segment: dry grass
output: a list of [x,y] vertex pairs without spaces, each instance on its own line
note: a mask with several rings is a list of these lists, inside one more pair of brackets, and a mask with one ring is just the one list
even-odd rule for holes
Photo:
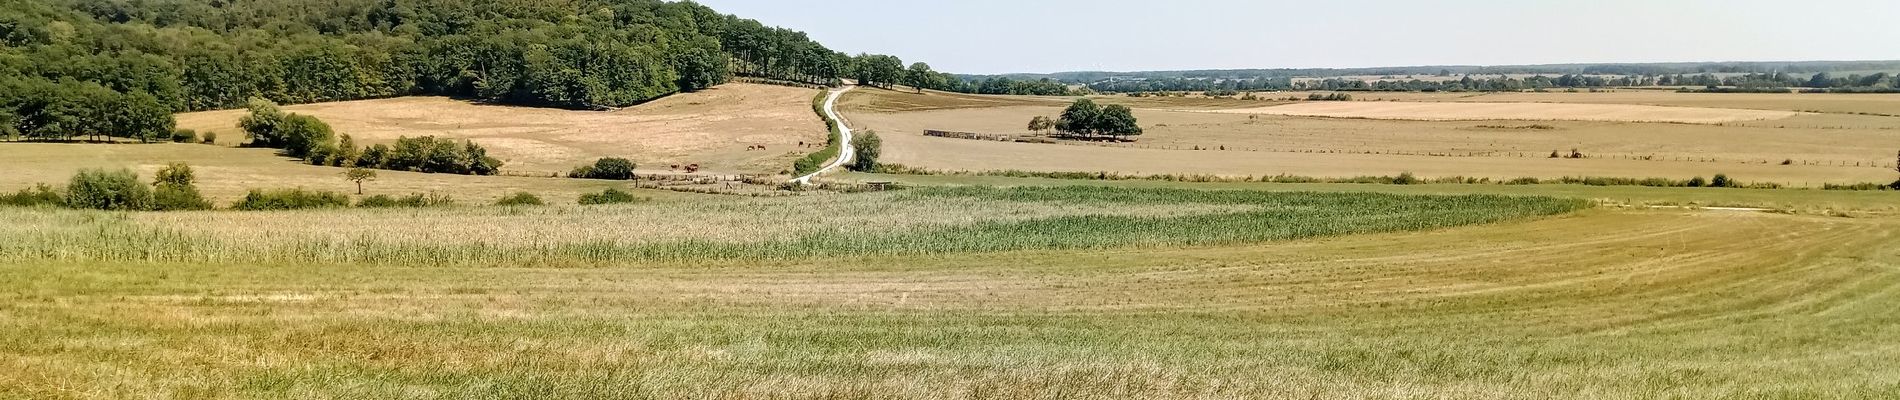
[[[679,94],[637,106],[609,112],[580,111],[478,104],[441,97],[413,97],[287,106],[286,111],[317,116],[332,125],[339,133],[350,134],[361,145],[393,142],[398,136],[433,136],[470,139],[489,148],[490,154],[509,162],[505,169],[516,172],[562,172],[600,157],[632,158],[646,170],[666,170],[669,165],[699,164],[710,173],[778,173],[801,155],[797,143],[823,143],[825,136],[824,125],[810,109],[812,90],[768,85],[733,83],[694,93]],[[244,137],[236,127],[242,109],[180,114],[177,126],[217,133],[222,144],[235,144]],[[753,145],[765,145],[767,150],[746,150]]]
[[1253,108],[1210,111],[1216,113],[1253,114],[1435,121],[1483,121],[1492,120],[1561,121],[1656,122],[1701,124],[1786,119],[1800,114],[1795,112],[1731,109],[1600,104],[1479,103],[1475,102],[1440,103],[1392,102],[1310,102],[1305,103]]
[[[1584,176],[1658,177],[1681,179],[1723,173],[1746,180],[1776,182],[1794,186],[1818,186],[1824,183],[1892,182],[1892,148],[1869,144],[1892,143],[1900,132],[1900,119],[1861,115],[1805,114],[1785,119],[1716,125],[1574,121],[1412,121],[1227,114],[1136,109],[1146,132],[1136,144],[1063,146],[972,141],[921,136],[926,129],[995,133],[1023,133],[1030,117],[1060,115],[1060,104],[885,113],[849,112],[854,125],[884,133],[886,162],[940,170],[1033,170],[1164,174],[1299,175],[1329,177],[1395,174],[1407,170],[1426,177],[1465,176],[1498,178]],[[1553,160],[1546,158],[1552,150],[1566,153],[1575,148],[1592,159]],[[1436,105],[1443,103],[1350,102],[1351,106]],[[1543,124],[1556,129],[1523,130],[1483,128],[1487,126],[1520,126]]]
[[1895,221],[1729,213],[1603,211],[1572,217],[1417,233],[1396,233],[1240,247],[828,259],[773,264],[722,262],[593,269],[488,269],[246,265],[136,265],[33,263],[0,267],[0,396],[35,398],[677,398],[1182,398],[1504,399],[1743,398],[1890,398],[1900,394],[1900,380],[1885,367],[1900,363],[1900,254],[1889,244],[1900,230]]
[[1741,109],[1842,113],[1867,113],[1900,114],[1900,96],[1881,94],[1770,94],[1676,93],[1672,91],[1640,90],[1619,90],[1602,93],[1496,93],[1473,97],[1446,98],[1455,101],[1565,103],[1592,104],[1623,104]]
[[[311,166],[279,156],[269,149],[248,149],[192,144],[70,144],[0,143],[0,173],[0,191],[13,191],[40,183],[62,186],[81,168],[131,168],[148,182],[159,169],[172,162],[187,162],[194,168],[200,188],[208,198],[222,206],[243,197],[250,188],[304,188],[354,194],[357,186],[343,178],[343,168]],[[466,203],[487,203],[516,192],[528,191],[556,203],[572,202],[580,193],[627,186],[624,182],[545,178],[474,176],[387,171],[377,171],[378,179],[364,183],[365,195],[402,195],[414,193],[442,193]],[[641,196],[681,196],[672,192],[651,192]]]

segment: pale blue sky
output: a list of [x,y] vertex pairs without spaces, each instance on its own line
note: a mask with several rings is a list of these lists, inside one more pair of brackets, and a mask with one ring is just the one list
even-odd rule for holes
[[893,54],[908,62],[925,61],[942,71],[976,74],[1094,70],[1112,71],[1259,68],[1708,61],[1887,60],[1900,58],[1900,0],[1595,0],[1589,1],[1497,0],[1378,1],[1370,0],[806,0],[697,0],[720,11],[806,32],[835,51]]

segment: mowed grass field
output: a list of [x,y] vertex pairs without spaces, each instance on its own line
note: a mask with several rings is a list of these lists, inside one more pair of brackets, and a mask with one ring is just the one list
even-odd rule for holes
[[[1499,103],[1513,108],[1517,116],[1547,105],[1551,114],[1520,119],[1439,121],[1216,113],[1223,106],[1203,107],[1205,102],[1238,102],[1242,100],[1187,98],[1100,98],[1099,102],[1130,101],[1146,132],[1138,143],[1054,145],[989,142],[923,137],[926,129],[994,133],[1024,133],[1030,117],[1059,115],[1065,103],[1053,99],[1004,97],[1022,102],[1045,101],[1041,104],[994,106],[946,95],[862,90],[848,94],[844,111],[855,125],[884,133],[886,162],[938,170],[1101,171],[1140,174],[1301,175],[1323,177],[1391,175],[1406,171],[1429,177],[1463,176],[1493,178],[1587,176],[1690,178],[1724,173],[1742,180],[1817,187],[1826,183],[1891,182],[1894,150],[1880,145],[1900,142],[1900,118],[1867,115],[1795,113],[1810,107],[1799,99],[1833,99],[1811,95],[1782,95],[1779,110],[1693,108],[1641,105],[1680,94],[1683,104],[1708,100],[1711,95],[1667,93],[1523,93],[1526,102],[1541,96],[1578,103],[1589,96],[1603,95],[1602,102],[1629,101],[1621,107],[1726,116],[1771,114],[1782,118],[1703,124],[1651,122],[1586,121],[1572,111],[1583,104],[1508,103],[1497,99],[1474,105],[1461,118],[1485,118]],[[1452,94],[1367,94],[1357,97],[1406,99],[1402,101],[1284,104],[1276,101],[1250,101],[1256,105],[1223,109],[1253,112],[1291,107],[1460,108]],[[1547,158],[1553,150],[1567,155],[1573,148],[1590,158],[1578,160]],[[1455,94],[1474,101],[1521,94],[1482,95]],[[935,104],[916,111],[891,111],[906,104]],[[1842,99],[1873,99],[1852,94]]]
[[[621,157],[636,160],[644,170],[666,171],[670,165],[700,164],[704,171],[720,173],[777,173],[811,150],[798,148],[798,143],[824,143],[825,126],[810,106],[816,90],[759,84],[732,83],[697,92],[672,95],[649,103],[614,111],[579,111],[481,104],[441,97],[412,97],[286,106],[284,111],[315,116],[332,125],[339,134],[350,134],[359,145],[391,143],[400,136],[432,136],[473,140],[507,163],[504,170],[516,173],[559,173],[601,157]],[[217,133],[221,144],[236,145],[245,137],[237,125],[245,110],[228,110],[180,114],[177,127]],[[754,145],[765,146],[765,150],[748,150]]]
[[[1224,227],[1174,232],[1156,246],[1131,242],[1069,251],[1028,239],[1031,247],[912,255],[853,251],[774,259],[641,260],[638,256],[588,268],[534,268],[517,265],[383,264],[278,261],[189,263],[9,257],[0,271],[0,396],[62,398],[186,397],[197,398],[1204,398],[1885,398],[1900,396],[1900,378],[1885,368],[1900,361],[1900,221],[1888,216],[1843,217],[1714,211],[1599,208],[1543,217],[1508,210],[1565,201],[1510,197],[1393,197],[1381,202],[1384,195],[1181,191],[1232,186],[1177,184],[1180,188],[931,188],[891,194],[841,195],[831,203],[858,208],[975,206],[994,210],[975,221],[916,216],[957,226],[1036,226],[1034,221],[1062,221],[1063,229],[1012,229],[1012,237],[1100,235],[1071,211],[1113,219],[1112,203],[1167,222],[1238,211],[1208,205],[1239,206],[1294,218],[1399,212],[1398,217],[1334,220],[1335,235],[1194,244],[1183,240],[1225,236]],[[219,225],[170,219],[245,219],[244,214],[93,215],[95,219],[178,227]],[[14,211],[2,214],[10,240],[50,235],[26,220],[80,216]],[[1435,221],[1448,215],[1517,215],[1474,225],[1458,223],[1360,231],[1394,221]],[[795,199],[762,199],[793,215],[820,215],[826,206]],[[744,209],[746,205],[658,200],[638,207]],[[377,213],[348,210],[327,219],[375,221]],[[77,237],[118,238],[111,229],[80,228]],[[1439,213],[1406,208],[1442,203]],[[478,209],[469,218],[506,219]],[[257,240],[303,240],[268,234]],[[287,213],[289,220],[327,217]],[[608,207],[600,213],[643,213]]]

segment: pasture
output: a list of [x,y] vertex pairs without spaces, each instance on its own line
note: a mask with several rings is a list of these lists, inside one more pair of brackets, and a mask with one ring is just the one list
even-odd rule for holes
[[[504,171],[527,174],[562,172],[601,157],[622,157],[640,161],[643,170],[666,171],[670,165],[700,164],[706,172],[737,174],[780,172],[812,149],[799,148],[798,143],[823,143],[826,134],[823,123],[811,110],[812,89],[735,82],[701,91],[670,96],[640,105],[612,111],[580,111],[484,104],[441,97],[408,97],[284,106],[286,112],[312,115],[332,125],[339,134],[350,134],[358,145],[392,143],[399,137],[432,136],[472,140],[488,149],[490,154],[507,162]],[[217,133],[221,144],[236,145],[245,137],[236,124],[246,113],[242,109],[179,114],[177,127]],[[753,146],[764,146],[766,150],[751,150]]]
[[[1799,105],[1780,109],[1727,109],[1580,103],[1587,96],[1616,96],[1624,93],[1525,93],[1523,98],[1571,99],[1574,103],[1459,103],[1425,98],[1453,94],[1395,94],[1409,100],[1299,103],[1260,101],[1243,108],[1208,108],[1209,102],[1243,102],[1231,99],[1163,98],[1129,98],[1146,133],[1134,144],[1067,143],[1062,145],[991,142],[925,137],[920,134],[929,129],[985,133],[1026,133],[1025,123],[1034,116],[1058,116],[1065,102],[988,107],[951,98],[893,92],[858,91],[846,97],[860,106],[843,108],[854,124],[883,133],[885,162],[935,170],[960,171],[1003,170],[1105,172],[1136,174],[1297,175],[1323,177],[1390,175],[1408,171],[1427,177],[1556,178],[1565,176],[1664,177],[1677,179],[1724,174],[1748,181],[1773,182],[1796,187],[1818,187],[1826,183],[1891,182],[1895,148],[1880,146],[1900,141],[1900,118],[1836,113],[1798,113]],[[1524,118],[1447,121],[1326,117],[1248,114],[1263,110],[1315,108],[1374,110],[1425,110],[1437,116],[1450,107],[1470,113],[1457,118]],[[913,111],[877,111],[929,101],[958,104]],[[1644,93],[1655,98],[1681,95],[1684,102],[1697,102],[1718,94]],[[1587,110],[1603,106],[1636,113],[1598,118]],[[1651,110],[1665,113],[1648,122],[1586,120],[1633,118]],[[1568,156],[1575,149],[1585,159],[1550,159],[1552,151]],[[1716,123],[1682,123],[1703,118],[1748,120]],[[1380,98],[1389,94],[1371,93],[1355,97]],[[1624,97],[1632,102],[1652,97]],[[1480,99],[1517,94],[1475,96]]]
[[[1510,218],[1487,224],[1219,244],[1116,245],[1087,251],[1042,247],[913,255],[870,252],[776,259],[646,260],[634,257],[591,268],[523,268],[534,264],[366,263],[237,258],[222,262],[108,261],[110,257],[11,257],[0,268],[0,396],[25,397],[365,398],[675,397],[682,394],[723,398],[1389,398],[1892,397],[1900,381],[1883,367],[1900,361],[1900,252],[1888,245],[1900,228],[1892,219],[1679,210],[1598,209],[1550,217]],[[883,207],[956,207],[966,201],[1066,222],[1065,208],[1183,206],[1183,213],[1223,212],[1205,204],[1278,197],[1226,191],[1187,196],[1175,189],[1018,189],[945,188],[909,193],[844,195],[830,203],[869,211]],[[29,220],[47,218],[180,228],[213,227],[247,217],[236,213],[121,217],[8,212],[7,242],[47,234]],[[1297,214],[1391,210],[1380,202],[1347,205],[1322,195],[1320,204],[1280,210]],[[793,215],[826,215],[830,206],[789,197],[772,206]],[[348,211],[331,216],[283,214],[290,219],[377,220],[375,213]],[[660,201],[650,207],[744,209],[733,204]],[[1457,201],[1448,214],[1484,215],[1484,202]],[[468,218],[505,221],[506,213],[452,209]],[[91,235],[135,230],[77,228],[79,238]],[[451,224],[414,224],[453,237]],[[1408,210],[1399,221],[1444,214]],[[1221,229],[1197,229],[1188,238],[1223,234]],[[1084,231],[1024,229],[1013,235]],[[1435,198],[1395,197],[1402,205]],[[251,240],[299,240],[272,234]],[[604,208],[598,214],[642,211]]]

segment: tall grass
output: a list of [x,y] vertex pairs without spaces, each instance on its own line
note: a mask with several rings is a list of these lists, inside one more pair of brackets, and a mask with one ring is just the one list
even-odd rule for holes
[[[1568,212],[1589,206],[1582,200],[1481,195],[1431,196],[1075,187],[1005,189],[968,187],[921,189],[878,195],[900,206],[858,201],[847,210],[825,209],[804,202],[806,209],[778,207],[765,210],[812,217],[797,229],[751,238],[708,235],[686,236],[661,229],[630,231],[631,227],[606,226],[590,235],[524,234],[505,241],[492,241],[419,221],[341,236],[266,234],[223,236],[191,231],[189,226],[135,222],[124,214],[88,212],[29,213],[24,210],[3,214],[10,223],[0,227],[0,260],[69,260],[74,261],[363,263],[389,265],[540,266],[586,266],[638,261],[686,261],[712,259],[779,260],[835,256],[929,254],[1026,250],[1221,245],[1361,233],[1441,228]],[[1002,216],[950,222],[924,222],[890,223],[879,219],[920,218],[887,212],[896,208],[938,203],[999,204],[1003,214],[1019,203],[1023,210],[1045,210],[1041,216]],[[306,223],[323,226],[361,223],[372,210],[327,211]],[[664,213],[688,219],[732,210],[729,203],[675,205],[699,209]],[[492,220],[472,217],[461,222],[476,226],[509,226]],[[226,214],[208,214],[199,223],[213,224]],[[441,213],[481,213],[485,210],[447,209]],[[1141,213],[1116,213],[1117,208],[1143,209]],[[785,224],[782,220],[760,219],[757,224]],[[738,229],[775,229],[770,226],[734,226]]]

